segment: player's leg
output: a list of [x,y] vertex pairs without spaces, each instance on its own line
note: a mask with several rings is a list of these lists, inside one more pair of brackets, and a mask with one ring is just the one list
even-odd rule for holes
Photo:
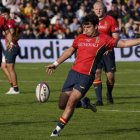
[[103,60],[98,64],[97,69],[95,75],[95,79],[93,83],[95,91],[97,98],[96,105],[101,106],[103,105],[102,96],[102,84],[101,77],[103,64]]
[[3,54],[2,61],[1,68],[4,73],[8,79],[9,82],[11,87],[10,87],[9,91],[11,91],[13,87],[11,80],[11,78],[9,72],[8,72],[5,60],[5,56]]
[[6,62],[6,66],[8,71],[10,75],[11,80],[13,87],[13,91],[12,91],[9,93],[6,94],[19,94],[20,92],[18,87],[17,76],[15,69],[15,61],[16,57],[19,53],[19,47],[14,47],[11,51],[7,50],[6,50],[5,54]]
[[15,64],[13,63],[7,63],[6,65],[11,78],[11,80],[13,87],[14,91],[19,92],[17,80],[17,75],[15,69]]
[[61,131],[68,122],[72,116],[76,105],[80,99],[81,99],[82,95],[78,90],[74,89],[70,95],[70,96],[67,103],[64,111],[61,117],[60,117],[55,129],[53,131],[51,135],[52,136],[59,136],[59,135]]
[[112,92],[114,87],[115,79],[116,64],[115,63],[115,56],[114,51],[112,51],[108,53],[105,57],[106,57],[105,60],[105,64],[106,68],[105,66],[105,71],[107,79],[106,83],[107,87],[107,93],[106,91],[107,99],[107,103],[109,104],[113,104],[114,102],[113,101]]
[[113,103],[112,91],[114,86],[115,80],[115,73],[111,72],[107,72],[106,75],[107,75],[107,79],[106,83],[107,87],[107,94],[106,92],[107,96],[107,103],[109,104],[113,104],[114,102]]
[[60,109],[64,110],[65,108],[71,93],[73,92],[71,91],[65,91],[67,92],[63,92],[60,94],[59,101],[59,105],[58,103],[59,109]]
[[[67,102],[73,89],[73,87],[77,78],[75,80],[76,75],[75,77],[75,72],[71,71],[70,72],[66,80],[62,89],[62,93],[60,94],[59,101],[59,108],[63,110],[65,109]],[[96,112],[96,106],[92,103],[90,103],[90,99],[86,97],[84,98],[77,103],[76,108],[79,108],[90,109],[95,112]]]
[[[61,106],[62,109],[64,109],[64,111],[57,124],[56,127],[52,133],[51,136],[58,136],[60,132],[64,127],[67,123],[73,114],[74,110],[76,106],[80,100],[85,94],[88,90],[92,84],[93,80],[90,76],[84,75],[71,70],[68,75],[67,80],[66,80],[62,89],[62,94],[60,96],[59,107]],[[64,99],[64,103],[62,103],[63,101]],[[67,92],[68,91],[70,92]]]

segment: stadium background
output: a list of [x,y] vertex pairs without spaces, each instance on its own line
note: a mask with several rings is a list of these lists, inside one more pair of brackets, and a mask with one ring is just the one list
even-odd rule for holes
[[[24,28],[19,37],[20,39],[19,43],[21,47],[21,55],[17,58],[17,62],[51,62],[55,61],[58,56],[62,53],[65,48],[69,47],[73,40],[78,34],[82,32],[82,29],[80,24],[83,17],[88,13],[92,11],[92,6],[96,0],[37,0],[1,0],[0,7],[4,6],[10,9],[10,14],[12,18],[16,20],[17,24]],[[136,38],[140,36],[140,0],[103,0],[107,8],[107,13],[113,16],[118,21],[120,33],[120,38],[124,39],[131,38]],[[138,46],[134,48],[120,49],[115,49],[116,61],[139,61],[140,55],[139,51],[140,47]],[[68,62],[73,62],[75,59],[69,59]],[[3,47],[4,46],[4,40],[3,42]]]
[[[68,71],[71,67],[71,63],[65,63],[59,67],[55,73],[51,76],[48,76],[45,71],[46,63],[16,63],[16,67],[21,94],[16,96],[7,96],[5,93],[9,87],[7,79],[1,71],[0,76],[0,140],[49,140],[51,132],[54,127],[61,112],[57,107],[60,90],[64,81]],[[117,62],[117,67],[115,88],[113,92],[115,104],[112,106],[108,106],[105,102],[103,107],[98,107],[98,111],[95,115],[91,111],[82,109],[76,110],[75,114],[69,124],[58,139],[63,140],[104,140],[139,140],[140,136],[140,116],[139,118],[140,110],[140,86],[139,82],[140,76],[140,67],[139,62]],[[22,51],[21,58],[17,61],[23,61],[30,62],[27,60],[32,60],[31,58],[36,56],[37,52],[41,49],[41,55],[37,55],[37,57],[41,56],[41,59],[35,59],[36,62],[43,59],[45,62],[52,57],[51,50],[55,49],[54,57],[59,56],[58,49],[61,53],[72,41],[74,36],[75,36],[81,32],[79,25],[73,26],[72,22],[74,17],[76,17],[75,21],[80,20],[75,13],[79,10],[81,11],[79,15],[82,15],[83,8],[79,5],[86,5],[84,10],[89,12],[95,0],[41,0],[0,0],[6,7],[11,7],[11,15],[15,16],[17,22],[25,27],[25,28],[21,35],[20,43]],[[119,14],[118,18],[120,31],[124,39],[128,38],[128,32],[125,33],[130,25],[135,25],[130,33],[134,33],[135,37],[139,37],[139,22],[140,18],[139,13],[139,1],[133,0],[116,0],[116,2],[114,1],[111,13]],[[39,81],[46,81],[49,85],[51,89],[51,95],[48,102],[44,104],[38,103],[35,96],[35,88]],[[139,46],[130,50],[126,50],[125,56],[132,53],[136,60],[139,61]],[[96,98],[93,88],[92,86],[87,95],[93,102]],[[103,98],[106,102],[105,78],[104,74],[102,78],[103,82]],[[50,24],[52,21],[56,21],[57,13],[61,13],[61,17],[59,20],[58,24]],[[25,13],[25,9],[29,9],[29,15]],[[36,51],[32,54],[29,50],[34,50],[34,46]],[[28,2],[32,2],[30,6],[26,6]],[[72,28],[77,30],[71,31],[70,24]],[[30,59],[21,59],[25,56]],[[130,56],[126,61],[133,59]],[[68,30],[60,30],[64,28],[67,29],[68,26]],[[129,20],[131,16],[134,20]],[[123,32],[121,32],[121,27],[123,27]],[[109,3],[107,3],[108,9],[109,7]],[[67,44],[60,45],[65,42]],[[26,49],[28,53],[25,55]],[[47,54],[45,50],[48,50]],[[125,2],[125,4],[121,3]]]

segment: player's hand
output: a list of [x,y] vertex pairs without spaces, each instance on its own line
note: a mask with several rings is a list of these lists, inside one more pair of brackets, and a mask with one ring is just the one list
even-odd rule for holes
[[47,66],[46,67],[46,72],[50,75],[53,73],[57,66],[53,65],[55,64],[51,64]]
[[11,52],[15,46],[13,43],[9,43],[9,45],[7,47],[8,51]]
[[111,50],[107,50],[103,55],[107,55],[110,51],[111,53]]

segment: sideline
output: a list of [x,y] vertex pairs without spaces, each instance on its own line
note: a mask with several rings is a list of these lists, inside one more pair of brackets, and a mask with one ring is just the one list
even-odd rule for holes
[[125,112],[130,113],[140,113],[140,111],[136,110],[105,110],[107,109],[100,110],[100,109],[97,111],[108,112],[122,112],[127,113]]

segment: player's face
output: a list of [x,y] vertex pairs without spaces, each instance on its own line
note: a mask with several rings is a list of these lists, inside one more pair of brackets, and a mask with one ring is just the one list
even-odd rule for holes
[[104,7],[103,6],[99,4],[95,4],[93,7],[93,10],[98,17],[98,18],[102,18],[104,15]]
[[2,16],[7,20],[9,17],[8,13],[2,13]]
[[83,25],[83,33],[87,35],[87,36],[91,36],[95,34],[96,30],[95,27],[91,24],[86,24],[88,25]]

